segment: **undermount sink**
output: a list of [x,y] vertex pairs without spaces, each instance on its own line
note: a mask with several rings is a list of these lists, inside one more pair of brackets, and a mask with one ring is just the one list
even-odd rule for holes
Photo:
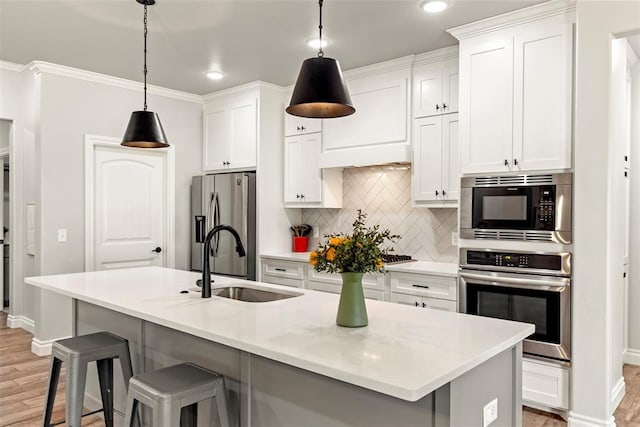
[[247,302],[253,302],[257,303],[262,302],[267,302],[291,298],[294,297],[301,296],[301,293],[289,292],[284,293],[270,290],[264,290],[239,286],[235,287],[231,286],[229,287],[225,287],[212,289],[212,294],[215,296],[227,298]]

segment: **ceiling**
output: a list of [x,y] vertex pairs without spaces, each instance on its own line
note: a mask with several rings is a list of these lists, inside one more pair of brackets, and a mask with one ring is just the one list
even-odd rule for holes
[[[284,86],[293,84],[303,60],[317,53],[304,43],[305,39],[317,35],[318,6],[316,0],[157,0],[156,4],[149,7],[148,60],[148,83],[200,95],[257,80],[261,80]],[[40,60],[138,81],[142,81],[142,45],[143,7],[134,0],[0,0],[0,60],[23,64]],[[535,4],[541,0],[454,0],[447,10],[436,15],[425,14],[418,6],[419,0],[326,0],[323,9],[324,33],[331,43],[325,48],[326,56],[338,59],[345,70],[456,44],[455,40],[445,29]],[[205,77],[205,71],[218,67],[227,74],[223,80],[213,81]]]

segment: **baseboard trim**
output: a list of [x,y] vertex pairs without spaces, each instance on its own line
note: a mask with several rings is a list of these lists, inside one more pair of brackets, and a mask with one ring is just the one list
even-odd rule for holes
[[624,377],[620,377],[618,381],[612,390],[611,395],[611,409],[612,407],[614,412],[622,400],[625,394],[626,390],[625,386]]
[[39,356],[46,356],[51,354],[52,347],[52,343],[60,339],[71,338],[69,337],[64,337],[48,340],[40,340],[34,337],[31,344],[31,352]]
[[568,420],[568,427],[616,427],[614,416],[611,416],[606,420],[599,419],[578,414],[570,410]]
[[34,320],[22,315],[18,315],[16,316],[9,314],[7,320],[7,326],[10,328],[21,328],[33,334],[35,330],[35,324]]
[[640,350],[627,348],[623,353],[623,362],[627,364],[638,365],[640,365]]

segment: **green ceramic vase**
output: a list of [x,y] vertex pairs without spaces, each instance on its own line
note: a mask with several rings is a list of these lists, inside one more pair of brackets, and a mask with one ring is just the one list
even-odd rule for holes
[[368,320],[362,284],[363,273],[357,273],[347,272],[342,274],[342,287],[336,321],[339,326],[350,327],[354,328],[367,326]]

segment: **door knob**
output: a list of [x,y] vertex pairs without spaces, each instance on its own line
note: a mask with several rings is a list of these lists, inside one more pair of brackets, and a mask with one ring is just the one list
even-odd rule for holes
[[159,253],[163,250],[159,247],[156,247],[156,248],[152,250],[152,252]]

